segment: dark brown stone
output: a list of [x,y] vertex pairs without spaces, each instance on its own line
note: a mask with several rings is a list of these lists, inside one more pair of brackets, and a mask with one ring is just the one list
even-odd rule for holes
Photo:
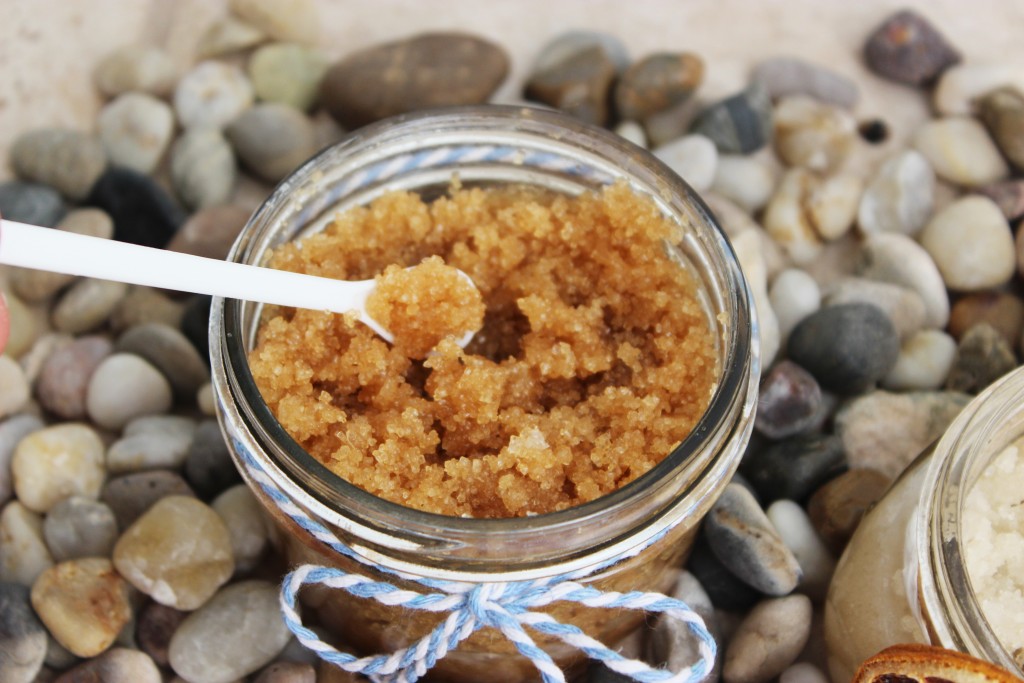
[[1014,88],[1000,88],[986,95],[978,101],[978,114],[992,138],[1006,159],[1019,170],[1024,169],[1024,96]]
[[879,500],[888,488],[890,483],[889,477],[875,470],[858,468],[848,471],[822,485],[811,497],[808,504],[808,514],[816,530],[837,557],[840,554],[859,524],[866,511]]
[[155,602],[150,602],[141,611],[136,621],[135,636],[139,649],[149,655],[158,666],[165,667],[169,666],[168,652],[170,640],[180,624],[187,617],[189,613]]
[[499,47],[474,35],[454,33],[427,33],[357,52],[334,64],[326,73],[321,84],[321,99],[330,114],[346,128],[352,129],[389,116],[426,108],[478,104],[485,102],[506,77],[509,62],[506,53]]
[[656,53],[636,62],[623,73],[615,87],[614,93],[615,105],[619,118],[626,120],[644,121],[651,116],[671,108],[687,100],[703,81],[704,67],[703,61],[695,54],[685,53]]
[[1014,295],[1003,292],[982,292],[967,295],[959,299],[952,308],[948,328],[949,333],[959,341],[969,329],[979,323],[987,323],[994,327],[1007,341],[1012,347],[1016,344],[1024,330],[1024,302]]
[[559,63],[531,76],[525,88],[526,98],[547,104],[591,124],[604,125],[609,119],[608,94],[616,74],[615,67],[605,50],[597,45],[575,53]]
[[923,86],[934,82],[944,70],[960,61],[961,55],[922,15],[909,10],[902,10],[887,18],[867,39],[864,49],[865,60],[872,71],[886,79],[914,86]]
[[966,331],[960,340],[955,360],[946,381],[946,389],[974,394],[980,392],[997,379],[1014,369],[1017,365],[1012,344],[1008,343],[1001,333],[988,323],[978,323]]

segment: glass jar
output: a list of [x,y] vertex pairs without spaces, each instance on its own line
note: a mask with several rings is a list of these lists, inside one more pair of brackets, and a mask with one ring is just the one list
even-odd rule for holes
[[[378,498],[340,479],[299,447],[274,418],[255,385],[247,363],[261,317],[260,304],[214,298],[211,316],[211,358],[219,419],[241,469],[250,477],[243,460],[251,457],[291,502],[328,527],[353,550],[359,561],[338,554],[297,525],[255,485],[254,490],[278,524],[286,561],[336,567],[394,582],[396,577],[375,567],[430,579],[476,582],[533,580],[592,570],[581,582],[605,590],[668,590],[701,519],[733,474],[750,435],[759,375],[757,329],[752,300],[730,245],[704,205],[681,179],[645,151],[612,134],[555,113],[520,107],[475,107],[409,115],[368,126],[320,154],[285,180],[249,221],[228,259],[261,265],[272,248],[322,229],[337,212],[367,203],[389,190],[416,191],[428,199],[444,194],[455,173],[463,186],[510,183],[531,185],[574,196],[624,178],[635,191],[648,197],[679,226],[678,238],[665,245],[671,258],[693,273],[718,346],[720,372],[707,411],[691,435],[645,475],[609,495],[565,511],[513,519],[474,519],[425,513]],[[356,599],[341,591],[306,589],[302,600],[347,648],[366,654],[388,652],[412,643],[436,625],[442,617]],[[537,672],[495,629],[479,630],[435,666],[432,679],[463,681],[498,680],[510,683],[535,679]],[[642,622],[643,612],[586,608],[578,604],[554,603],[545,611],[607,643],[614,643]],[[578,663],[581,655],[556,640],[538,635],[537,642],[564,668]]]
[[1015,671],[1019,669],[1013,657],[997,639],[979,605],[965,565],[962,523],[968,491],[995,456],[1024,436],[1024,366],[1001,378],[968,404],[938,442],[917,457],[874,508],[865,516],[837,565],[825,606],[825,630],[831,677],[836,683],[849,681],[861,661],[887,647],[899,643],[926,643],[962,651]]

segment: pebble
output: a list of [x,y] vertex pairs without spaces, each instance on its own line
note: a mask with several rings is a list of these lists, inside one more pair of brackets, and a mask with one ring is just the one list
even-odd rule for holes
[[863,181],[857,176],[843,173],[823,178],[817,186],[805,200],[806,211],[818,235],[826,241],[833,241],[845,235],[853,225],[857,212],[863,189]]
[[659,51],[635,62],[620,75],[614,87],[615,108],[619,118],[640,121],[677,105],[689,99],[701,84],[704,76],[704,64],[698,55],[686,52],[674,53]]
[[925,325],[931,328],[943,328],[948,324],[950,311],[949,299],[942,276],[931,255],[919,244],[908,236],[895,233],[880,233],[868,237],[863,244],[857,269],[858,274],[867,278],[904,286],[917,292],[924,302],[926,314]]
[[42,527],[42,517],[15,499],[8,503],[0,513],[0,573],[0,582],[15,583],[30,587],[39,575],[54,563],[44,541]]
[[780,349],[780,338],[779,325],[771,304],[767,290],[767,265],[765,259],[763,246],[771,241],[763,238],[761,231],[747,230],[732,238],[733,247],[753,297],[759,325],[761,362],[763,367],[769,367]]
[[530,75],[524,87],[524,96],[528,99],[546,104],[593,125],[606,125],[612,115],[609,109],[610,93],[616,74],[615,66],[604,50],[596,45],[570,54],[564,59]]
[[189,613],[151,601],[143,607],[139,613],[135,628],[135,637],[140,649],[151,657],[158,666],[165,667],[169,666],[168,652],[170,641],[174,633]]
[[21,440],[15,450],[11,464],[14,490],[20,502],[35,512],[46,513],[62,500],[75,495],[96,500],[102,487],[105,476],[103,443],[93,429],[83,424],[63,422],[31,433]]
[[20,298],[10,291],[1,291],[6,300],[9,320],[9,335],[4,353],[13,358],[20,358],[30,350],[44,330],[37,317]]
[[277,586],[265,581],[245,581],[230,585],[219,592],[204,606],[189,616],[176,631],[170,643],[169,659],[174,672],[194,683],[228,683],[255,671],[272,661],[285,646],[291,635],[280,614]]
[[267,40],[267,35],[262,31],[251,24],[236,17],[229,15],[214,22],[201,34],[196,47],[196,55],[201,60],[209,59],[243,51],[261,44]]
[[829,683],[829,679],[821,669],[809,662],[797,662],[786,669],[779,677],[779,683]]
[[127,529],[157,501],[169,496],[195,496],[194,492],[181,475],[173,471],[157,470],[140,472],[111,479],[104,487],[101,494],[101,500],[108,505],[115,515],[120,529]]
[[65,215],[66,209],[62,199],[57,191],[46,185],[21,181],[0,182],[0,213],[5,219],[47,227],[55,226]]
[[321,29],[319,14],[314,0],[231,0],[229,4],[231,12],[268,35],[278,40],[315,43]]
[[254,95],[252,86],[245,74],[237,67],[222,62],[205,61],[199,63],[181,78],[174,92],[173,105],[179,122],[186,128],[223,128],[253,104]]
[[31,608],[28,587],[13,583],[0,583],[0,679],[6,683],[33,683],[35,677],[42,667],[46,653],[47,643],[47,635],[43,626]]
[[766,683],[780,674],[795,661],[809,638],[813,608],[810,600],[805,595],[791,595],[762,601],[756,605],[742,621],[727,648],[723,666],[723,680],[727,683]]
[[819,309],[821,305],[821,293],[818,284],[807,272],[797,268],[788,268],[777,275],[770,286],[769,295],[772,308],[777,316],[781,339],[788,339],[791,332],[802,320]]
[[859,89],[854,81],[824,66],[795,57],[780,56],[766,59],[757,63],[752,72],[751,79],[760,82],[767,90],[772,99],[776,100],[795,95],[804,95],[812,97],[819,101],[852,110],[859,100]]
[[169,105],[153,96],[141,93],[126,93],[106,105],[100,113],[97,122],[99,136],[110,162],[146,174],[151,174],[162,158],[170,142],[174,128],[174,115]]
[[703,135],[694,134],[685,136],[654,149],[652,153],[689,184],[698,193],[709,189],[715,178],[718,159],[718,152],[713,142]]
[[227,529],[230,536],[236,572],[248,572],[256,567],[268,545],[269,539],[267,526],[260,503],[246,485],[238,484],[221,493],[211,504],[212,509],[219,514]]
[[312,665],[307,663],[287,662],[276,662],[267,667],[255,678],[254,683],[317,683],[316,671]]
[[1010,226],[996,204],[986,197],[972,195],[956,200],[935,215],[920,234],[919,241],[934,260],[947,287],[959,291],[977,291],[993,288],[1008,282],[1016,270],[1014,239]]
[[733,612],[743,612],[747,610],[760,599],[761,595],[758,591],[737,577],[720,561],[712,550],[706,538],[706,533],[702,532],[697,538],[687,563],[687,570],[693,574],[712,601],[716,608]]
[[543,71],[565,60],[575,54],[593,47],[600,47],[615,66],[617,73],[623,73],[630,65],[632,60],[623,41],[613,34],[594,31],[578,30],[571,30],[558,35],[543,46],[539,52],[532,66],[532,72],[538,72]]
[[792,553],[788,550],[752,494],[744,488],[736,484],[728,484],[721,496],[714,504],[704,522],[706,537],[713,553],[731,572],[747,584],[768,595],[785,595],[794,589],[800,578],[800,568]]
[[0,505],[4,504],[11,496],[13,492],[10,463],[18,444],[27,436],[43,428],[44,424],[40,418],[33,415],[23,414],[13,416],[0,422]]
[[850,468],[869,468],[877,470],[890,479],[894,478],[926,447],[941,435],[971,397],[965,394],[951,391],[891,393],[880,389],[852,400],[840,409],[835,418],[835,432],[841,438]]
[[193,128],[185,131],[172,147],[171,158],[171,177],[175,192],[184,204],[194,210],[226,203],[234,190],[237,174],[237,169],[233,151],[223,132],[215,128]]
[[835,561],[824,543],[818,536],[807,514],[801,506],[792,500],[780,499],[771,504],[766,511],[767,516],[800,565],[802,577],[797,589],[816,602],[824,601],[835,567]]
[[762,148],[770,141],[772,133],[772,107],[768,91],[759,83],[755,82],[744,91],[711,105],[700,113],[691,128],[691,132],[702,134],[713,141],[721,153],[749,154]]
[[857,468],[849,470],[821,486],[811,497],[807,505],[808,515],[821,538],[836,556],[840,554],[859,524],[865,512],[879,500],[888,488],[891,478],[873,469]]
[[858,208],[857,221],[860,230],[866,234],[893,232],[912,236],[917,234],[931,215],[934,203],[935,185],[935,174],[927,159],[916,150],[907,149],[886,160],[867,184]]
[[[699,659],[699,641],[691,629],[685,622],[662,615],[658,617],[653,628],[647,634],[647,648],[649,655],[649,660],[660,664],[670,671],[680,671]],[[669,597],[682,601],[703,620],[705,626],[712,635],[717,637],[713,602],[697,579],[689,571],[682,571]],[[716,665],[703,681],[716,681],[721,657],[716,657]]]
[[173,60],[164,50],[152,45],[128,45],[115,50],[102,59],[94,71],[94,79],[97,87],[102,94],[112,98],[130,92],[139,92],[161,97],[168,95],[175,85],[177,75]]
[[136,326],[152,323],[161,323],[177,328],[181,325],[185,307],[182,302],[171,299],[160,291],[148,287],[133,286],[118,304],[108,321],[112,331],[118,334]]
[[53,332],[46,332],[39,336],[33,343],[30,349],[22,355],[17,361],[30,385],[34,386],[46,362],[53,353],[71,343],[75,339],[70,335]]
[[251,107],[232,122],[226,129],[226,135],[242,163],[257,176],[269,182],[278,182],[315,153],[316,149],[312,124],[300,111],[288,105],[272,103],[262,103]]
[[212,298],[206,295],[200,295],[192,298],[186,306],[180,324],[180,329],[199,352],[203,358],[209,358],[209,323]]
[[182,496],[168,496],[158,501],[123,533],[115,546],[113,560],[118,572],[135,587],[162,604],[182,610],[193,610],[205,604],[221,585],[230,579],[234,567],[229,533],[219,516],[208,506],[192,497]]
[[159,323],[148,323],[130,328],[116,341],[115,352],[134,354],[143,359],[159,370],[170,384],[175,396],[180,400],[191,400],[200,387],[211,379],[207,363],[198,353],[191,343],[178,329]]
[[68,334],[79,334],[91,331],[101,326],[109,317],[119,302],[127,292],[129,286],[125,283],[99,279],[85,278],[77,281],[62,295],[51,313],[51,319],[55,330]]
[[639,147],[646,149],[649,148],[646,131],[642,125],[634,121],[627,120],[621,122],[615,127],[614,132],[621,137]]
[[790,166],[797,166],[824,173],[829,173],[841,167],[852,150],[857,137],[856,121],[849,112],[810,97],[797,95],[785,98],[776,104],[773,115],[774,149],[782,162]]
[[113,430],[119,430],[132,419],[145,415],[165,413],[172,405],[172,394],[170,384],[158,370],[137,355],[126,353],[115,353],[103,359],[89,380],[86,399],[87,411],[92,420],[102,427]]
[[1018,179],[1004,181],[981,187],[975,188],[976,192],[992,199],[999,207],[1008,221],[1015,222],[1024,216],[1024,179]]
[[986,323],[978,323],[969,329],[960,340],[953,363],[945,383],[946,389],[970,393],[978,393],[997,379],[1016,368],[1018,364],[1011,344],[993,327]]
[[124,626],[131,620],[132,613],[127,583],[118,575],[109,559],[98,557],[90,557],[59,563],[42,573],[32,587],[31,602],[40,619],[58,642],[78,657],[95,657],[111,646]]
[[887,18],[867,39],[864,49],[865,60],[869,68],[883,78],[913,86],[931,85],[946,69],[960,62],[960,54],[932,24],[919,14],[911,10],[902,10]]
[[168,250],[191,254],[221,260],[226,258],[235,240],[250,217],[250,212],[238,206],[226,205],[224,206],[212,206],[196,211],[182,227],[167,246]]
[[983,186],[1003,179],[1009,174],[1009,168],[982,124],[970,117],[948,117],[925,122],[913,135],[912,144],[929,162],[938,176],[952,183],[968,187]]
[[137,418],[127,424],[122,438],[111,445],[107,452],[107,469],[112,474],[122,474],[148,470],[177,469],[183,465],[195,432],[196,424],[192,419],[185,417],[156,415]]
[[782,247],[796,265],[803,266],[809,264],[818,257],[822,249],[822,239],[808,209],[811,198],[820,188],[820,179],[807,169],[795,168],[786,172],[766,208],[763,217],[764,228],[774,241]]
[[[211,384],[207,383],[197,391],[196,403],[203,415],[212,417],[216,415],[216,398]],[[0,495],[0,501],[2,501],[2,495]],[[0,442],[2,442],[2,437],[0,437]],[[0,426],[1,431],[3,426]],[[3,458],[0,458],[1,463]]]
[[951,312],[948,331],[954,338],[959,339],[975,324],[983,322],[990,324],[1012,345],[1016,343],[1024,329],[1024,302],[1012,293],[987,291],[966,295],[958,299]]
[[185,219],[185,213],[163,188],[150,177],[128,169],[111,167],[99,179],[86,203],[104,210],[112,217],[115,227],[114,238],[120,241],[160,248],[168,243]]
[[502,48],[475,36],[461,33],[423,33],[401,41],[384,44],[351,54],[328,69],[321,83],[321,100],[328,112],[347,130],[393,115],[431,107],[483,104],[506,77],[510,61]]
[[206,420],[199,424],[185,463],[185,475],[192,487],[204,498],[211,498],[241,480],[219,426],[216,420]]
[[86,197],[106,167],[107,157],[102,144],[92,135],[81,131],[57,128],[46,128],[27,132],[17,137],[11,146],[9,159],[12,169],[22,179],[50,186],[71,200],[80,200]]
[[822,400],[821,390],[815,379],[805,370],[791,361],[783,360],[774,365],[762,379],[759,393],[755,427],[768,438],[779,439],[804,432],[815,423]]
[[47,648],[45,662],[46,667],[58,671],[63,671],[72,667],[81,662],[80,658],[73,654],[57,641],[53,636],[48,634],[47,643]]
[[43,525],[44,538],[54,560],[60,562],[87,557],[109,557],[112,551],[118,536],[118,527],[114,513],[105,503],[77,496],[72,496],[55,505],[46,516]]
[[760,158],[733,154],[719,154],[711,190],[720,194],[752,214],[764,207],[771,197],[777,183],[777,175],[774,168]]
[[8,356],[4,355],[0,357],[0,418],[6,417],[19,411],[26,406],[30,397],[30,385],[24,371],[19,363]]
[[1002,63],[979,64],[962,64],[951,67],[943,73],[933,93],[935,108],[940,114],[947,116],[964,116],[973,114],[976,99],[998,88],[1009,86],[1021,90],[1024,86],[1024,70],[1019,65]]
[[890,372],[882,379],[882,386],[893,391],[922,391],[939,389],[945,382],[953,365],[956,354],[957,346],[956,340],[944,331],[928,329],[919,331],[904,340],[896,363]]
[[845,395],[861,393],[872,386],[889,372],[895,363],[899,352],[899,337],[894,327],[882,310],[872,304],[852,303],[826,307],[807,317],[793,330],[788,342],[788,356],[813,374],[824,389]]
[[120,647],[114,647],[96,658],[85,662],[58,677],[52,683],[163,683],[160,671],[149,656],[137,650]]
[[68,420],[77,420],[86,416],[86,399],[88,384],[96,368],[112,351],[112,343],[105,336],[84,336],[76,339],[56,349],[44,362],[35,385],[36,395],[42,406],[59,417]]
[[986,95],[977,102],[978,114],[1001,153],[1017,170],[1024,169],[1024,95],[1012,88],[1002,88]]
[[804,434],[786,438],[768,446],[748,452],[741,467],[741,471],[761,497],[768,502],[783,498],[802,501],[825,482],[841,473],[845,469],[846,461],[841,440],[832,434]]
[[918,331],[924,326],[926,314],[923,300],[918,293],[904,286],[858,277],[842,278],[824,299],[824,305],[829,306],[854,303],[873,304],[885,313],[900,339],[905,339]]
[[291,43],[275,43],[258,48],[249,59],[248,72],[256,98],[262,101],[287,105],[301,111],[308,111],[316,104],[320,82],[327,67],[327,61],[320,52],[302,45]]

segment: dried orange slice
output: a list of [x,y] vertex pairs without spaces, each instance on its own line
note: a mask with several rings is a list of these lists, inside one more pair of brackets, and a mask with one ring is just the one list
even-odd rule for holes
[[1024,683],[1018,676],[998,666],[962,653],[933,646],[907,644],[890,647],[863,662],[854,676],[852,683]]

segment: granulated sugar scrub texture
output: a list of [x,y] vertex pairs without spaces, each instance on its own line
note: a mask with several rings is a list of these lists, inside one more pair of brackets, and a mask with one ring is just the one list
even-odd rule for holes
[[[757,378],[756,322],[735,255],[698,200],[656,160],[612,136],[563,116],[532,109],[491,107],[409,116],[387,121],[328,151],[286,181],[253,218],[232,255],[234,259],[343,273],[345,260],[374,272],[436,253],[471,276],[487,306],[483,327],[464,352],[445,339],[424,354],[337,327],[346,348],[386,354],[377,361],[356,364],[365,387],[391,362],[416,391],[439,391],[435,406],[415,407],[410,390],[387,389],[394,415],[366,413],[372,399],[355,385],[349,397],[315,393],[307,410],[336,411],[347,406],[351,422],[407,419],[441,407],[452,424],[441,432],[479,441],[481,429],[493,435],[495,459],[465,459],[464,483],[446,491],[444,471],[417,486],[417,469],[397,451],[360,455],[363,470],[347,469],[360,488],[331,471],[340,461],[310,452],[331,441],[329,433],[309,439],[309,453],[284,429],[297,402],[290,373],[303,372],[303,355],[326,343],[330,322],[309,320],[290,330],[301,317],[231,300],[215,301],[212,320],[214,380],[224,426],[238,462],[280,529],[290,564],[323,566],[342,576],[366,576],[414,590],[452,591],[452,620],[468,618],[454,597],[479,584],[498,584],[514,614],[525,607],[612,644],[644,620],[633,599],[613,600],[615,610],[591,609],[570,596],[541,608],[569,576],[599,601],[600,591],[670,591],[701,519],[730,479],[749,435]],[[435,674],[457,681],[532,680],[548,655],[561,667],[578,667],[580,641],[545,629],[530,634],[541,651],[520,648],[515,631],[470,628],[468,638],[436,663]],[[305,611],[359,654],[402,652],[444,625],[441,616],[360,598],[342,590],[318,591],[317,603]],[[625,439],[601,457],[626,456],[573,482],[573,451],[590,452],[591,443],[558,445],[566,463],[502,472],[501,450],[541,449],[595,419],[606,436]],[[438,434],[429,452],[420,456],[419,476],[433,477]],[[629,420],[661,403],[665,418],[645,417],[654,430]],[[282,417],[279,423],[257,387],[262,376]],[[298,439],[310,438],[310,422],[292,421]],[[562,433],[545,424],[545,410],[565,423]],[[302,568],[287,591],[315,579]],[[404,428],[430,435],[428,430],[416,418]],[[606,324],[614,331],[609,346],[598,333]],[[646,446],[628,445],[644,433],[654,437]],[[533,590],[553,594],[531,605]],[[659,371],[677,377],[669,384],[657,379]],[[633,391],[650,382],[650,396]],[[696,654],[686,665],[706,666]],[[409,357],[425,356],[420,370]],[[560,301],[559,287],[575,300]],[[491,623],[478,614],[471,623]]]

